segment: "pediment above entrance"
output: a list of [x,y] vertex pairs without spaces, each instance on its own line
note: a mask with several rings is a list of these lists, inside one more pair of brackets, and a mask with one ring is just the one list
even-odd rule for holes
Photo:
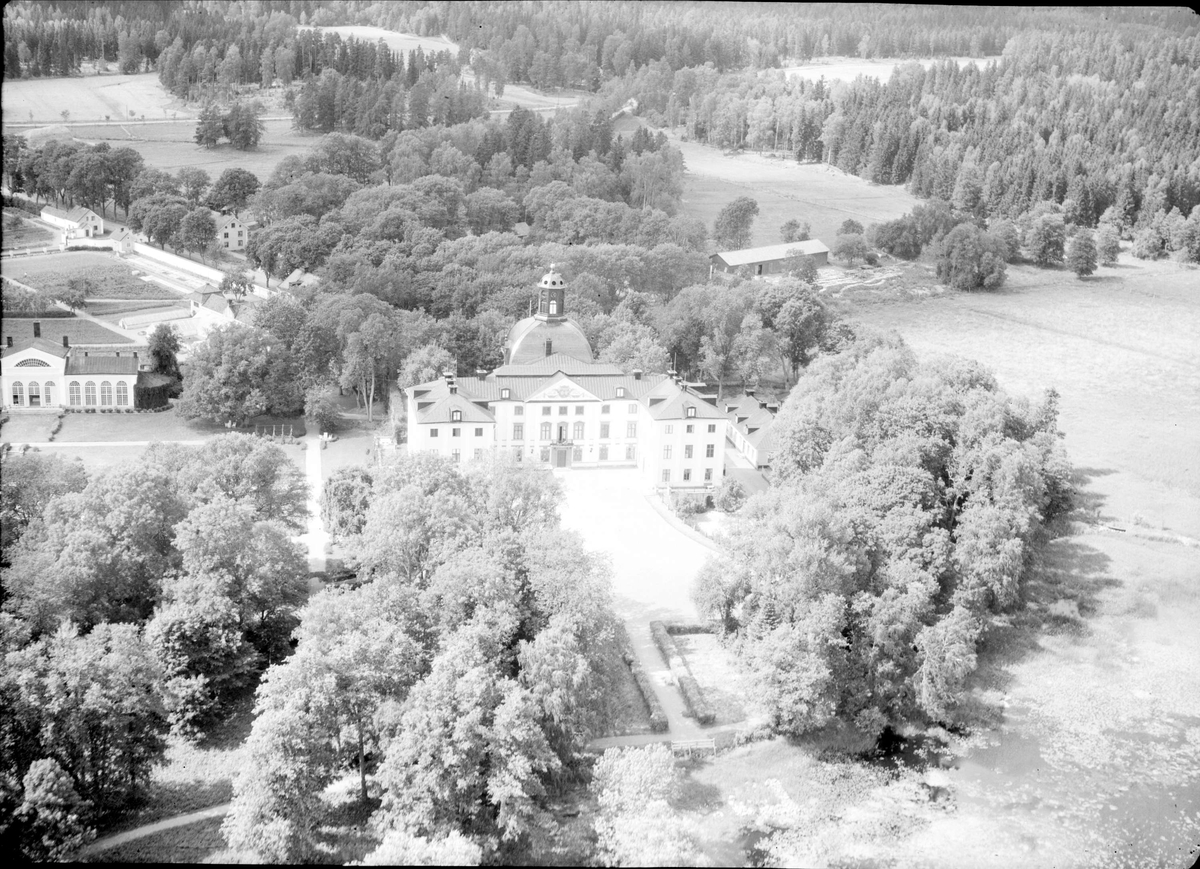
[[599,397],[590,392],[563,375],[549,385],[537,391],[525,399],[526,402],[579,401],[600,401]]

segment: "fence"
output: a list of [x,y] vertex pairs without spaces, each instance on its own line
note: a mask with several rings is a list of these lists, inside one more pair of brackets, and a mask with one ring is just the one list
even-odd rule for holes
[[704,739],[684,741],[673,741],[669,743],[673,754],[683,754],[687,756],[697,755],[706,752],[710,752],[714,758],[717,753],[715,737],[714,738]]
[[255,424],[255,435],[266,437],[293,437],[293,424],[283,424],[265,425]]

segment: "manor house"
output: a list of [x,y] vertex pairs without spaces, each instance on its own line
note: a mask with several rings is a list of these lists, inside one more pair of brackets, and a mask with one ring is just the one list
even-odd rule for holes
[[724,450],[729,420],[712,402],[674,374],[626,373],[614,365],[594,361],[591,345],[581,328],[566,315],[564,279],[551,268],[540,282],[538,312],[514,325],[508,335],[503,366],[465,378],[447,372],[442,379],[406,388],[409,450],[435,452],[462,462],[494,449],[510,453],[516,460],[559,468],[637,466],[649,483],[674,489],[703,489],[720,484],[724,471]]

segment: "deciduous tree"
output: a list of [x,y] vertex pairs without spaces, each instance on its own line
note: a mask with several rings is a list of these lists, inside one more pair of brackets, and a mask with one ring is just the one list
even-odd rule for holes
[[714,239],[720,250],[739,250],[749,247],[753,222],[759,211],[758,202],[752,198],[743,196],[737,198],[722,208],[714,224]]
[[179,406],[179,414],[185,418],[204,418],[219,422],[240,425],[261,414],[294,415],[303,409],[303,395],[296,378],[291,353],[278,341],[272,341],[271,337],[249,327],[234,324],[212,330],[206,340],[194,347],[191,359],[184,366],[185,387]]

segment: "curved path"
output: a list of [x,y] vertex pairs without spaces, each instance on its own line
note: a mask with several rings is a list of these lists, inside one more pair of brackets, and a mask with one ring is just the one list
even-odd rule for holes
[[225,816],[230,810],[233,804],[226,803],[151,823],[98,839],[90,844],[82,851],[80,856],[86,857],[163,831],[192,824],[206,819]]

